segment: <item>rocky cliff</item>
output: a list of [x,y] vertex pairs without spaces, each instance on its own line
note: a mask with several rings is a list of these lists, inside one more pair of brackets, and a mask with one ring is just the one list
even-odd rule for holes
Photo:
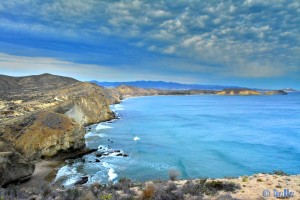
[[247,89],[225,89],[222,91],[220,91],[215,94],[222,95],[260,95],[261,93],[255,90]]
[[34,170],[34,164],[23,158],[21,154],[14,149],[12,145],[8,142],[0,138],[0,186],[4,186],[13,183],[21,182],[29,179],[31,176]]
[[[93,84],[81,82],[68,78],[50,75],[42,75],[39,77],[26,77],[30,83],[30,87],[26,85],[26,94],[9,93],[8,98],[1,98],[4,106],[0,107],[0,111],[6,110],[11,111],[9,115],[1,116],[0,125],[0,140],[5,139],[7,145],[1,147],[0,167],[1,165],[6,173],[9,166],[18,166],[21,173],[11,178],[7,175],[7,180],[0,182],[0,186],[14,179],[21,179],[25,177],[30,177],[33,170],[30,170],[29,160],[36,160],[58,156],[64,153],[68,153],[81,150],[85,148],[85,142],[84,138],[85,132],[84,126],[86,125],[109,120],[115,117],[108,104],[118,101],[119,96],[105,89]],[[51,83],[50,86],[43,86],[43,83],[48,83],[49,79],[60,83]],[[15,78],[10,79],[5,76],[5,80],[8,84],[14,82]],[[42,91],[39,87],[40,83],[43,89],[42,93],[36,91]],[[9,84],[5,90],[9,92]],[[15,86],[11,89],[16,92]],[[112,98],[107,98],[108,93]],[[11,148],[18,150],[13,152]]]
[[116,92],[115,93],[115,94],[119,94],[119,99],[128,98],[128,97],[145,96],[165,95],[193,95],[212,94],[217,94],[215,93],[219,91],[211,90],[170,90],[150,89],[146,89],[134,87],[132,86],[122,85],[115,88],[109,89],[107,90],[112,91]]
[[158,95],[158,92],[161,90],[151,89],[146,89],[134,87],[132,86],[122,85],[115,88],[121,95],[121,99],[130,97],[139,96],[143,96]]
[[86,125],[109,120],[115,117],[109,107],[109,103],[100,87],[89,83],[78,83],[66,88],[49,92],[52,100],[58,102],[53,106],[32,112],[20,117],[14,118],[1,124],[2,130],[2,136],[8,139],[14,144],[18,150],[31,159],[36,159],[48,157],[52,157],[64,152],[68,152],[82,149],[85,145],[84,136],[85,132],[84,127]]
[[282,90],[274,90],[266,92],[263,94],[270,95],[287,95],[288,93],[286,91]]
[[27,126],[23,129],[23,133],[14,141],[16,148],[20,150],[24,155],[30,159],[49,158],[65,152],[69,152],[80,149],[85,147],[84,134],[85,134],[84,127],[80,124],[75,122],[70,118],[63,114],[57,113],[50,111],[45,111],[39,113],[35,115],[33,121]]

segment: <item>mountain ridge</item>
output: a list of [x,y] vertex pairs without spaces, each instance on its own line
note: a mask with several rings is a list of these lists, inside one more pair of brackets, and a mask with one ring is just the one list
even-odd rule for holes
[[81,82],[73,78],[55,75],[50,74],[48,73],[44,73],[44,74],[28,76],[18,77],[3,75],[0,74],[0,98],[6,98],[10,96],[18,95],[22,94],[26,94],[26,92],[35,93],[40,93],[52,90],[59,88],[63,88]]
[[234,86],[230,86],[214,85],[210,85],[190,84],[186,84],[174,82],[156,81],[146,81],[142,80],[138,81],[118,82],[103,82],[95,80],[92,80],[91,83],[94,83],[100,86],[111,88],[109,87],[117,87],[122,85],[126,85],[136,87],[147,89],[151,89],[174,90],[221,90],[229,88],[235,88],[237,89],[244,88],[246,87]]

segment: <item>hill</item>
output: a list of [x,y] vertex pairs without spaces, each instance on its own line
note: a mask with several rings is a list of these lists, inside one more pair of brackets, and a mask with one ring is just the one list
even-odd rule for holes
[[91,124],[112,119],[114,115],[109,107],[110,99],[107,98],[108,89],[89,83],[81,82],[71,78],[52,75],[50,74],[41,74],[43,75],[20,77],[0,76],[0,148],[0,187],[11,183],[18,182],[29,179],[34,169],[34,161],[46,158],[50,158],[67,154],[75,155],[86,151],[84,138],[85,132],[84,126]]
[[79,82],[78,80],[72,78],[54,75],[45,73],[45,74],[29,76],[19,77],[15,77],[3,75],[0,75],[0,98],[9,98],[9,97],[17,95],[18,96],[22,96],[22,94],[30,93],[30,94],[37,93],[45,92],[59,88],[63,88]]
[[89,81],[91,82],[101,86],[110,88],[111,87],[117,87],[123,85],[131,86],[136,87],[147,89],[151,89],[170,90],[222,90],[228,88],[240,88],[242,87],[234,86],[230,86],[210,85],[190,84],[185,84],[173,82],[155,81],[142,81],[122,82],[101,82],[94,80],[93,81]]

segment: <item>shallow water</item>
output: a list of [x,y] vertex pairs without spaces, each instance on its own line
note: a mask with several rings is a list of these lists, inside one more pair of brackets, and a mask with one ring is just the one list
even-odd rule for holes
[[[64,181],[64,185],[72,185],[80,176],[89,175],[89,183],[95,181],[106,182],[110,179],[115,180],[121,177],[126,177],[138,181],[143,181],[151,179],[167,179],[169,169],[176,169],[181,173],[180,178],[215,177],[248,175],[259,172],[269,172],[280,169],[293,174],[300,173],[300,93],[290,93],[289,95],[267,96],[217,96],[213,95],[195,96],[158,96],[127,99],[118,105],[113,105],[112,108],[121,118],[110,123],[103,123],[91,126],[91,131],[86,136],[87,146],[91,148],[98,148],[101,144],[105,148],[118,149],[129,155],[129,157],[123,157],[113,154],[99,158],[92,154],[85,156],[85,162],[78,160],[74,163],[64,167],[59,171],[57,178],[67,175],[68,179]],[[135,136],[141,139],[134,142]],[[100,162],[94,162],[98,158]]]

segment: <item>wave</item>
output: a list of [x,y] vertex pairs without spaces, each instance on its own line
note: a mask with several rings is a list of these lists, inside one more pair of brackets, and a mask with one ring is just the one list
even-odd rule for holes
[[61,182],[62,185],[66,187],[70,187],[76,183],[83,175],[83,174],[77,172],[76,167],[72,166],[69,166],[67,165],[59,169],[59,171],[57,173],[54,181],[57,182]]
[[124,109],[123,105],[119,104],[112,105],[112,108],[111,108],[113,111],[124,110]]
[[98,130],[104,129],[108,129],[113,128],[111,126],[102,124],[103,123],[101,123],[97,125],[95,129]]
[[108,176],[109,176],[108,180],[111,181],[112,181],[117,178],[118,175],[115,173],[114,169],[110,168],[108,172]]
[[116,179],[118,175],[116,174],[113,168],[114,166],[110,164],[106,163],[108,162],[103,162],[103,164],[102,165],[107,168],[109,168],[108,172],[107,176],[108,174],[108,181],[112,181]]

